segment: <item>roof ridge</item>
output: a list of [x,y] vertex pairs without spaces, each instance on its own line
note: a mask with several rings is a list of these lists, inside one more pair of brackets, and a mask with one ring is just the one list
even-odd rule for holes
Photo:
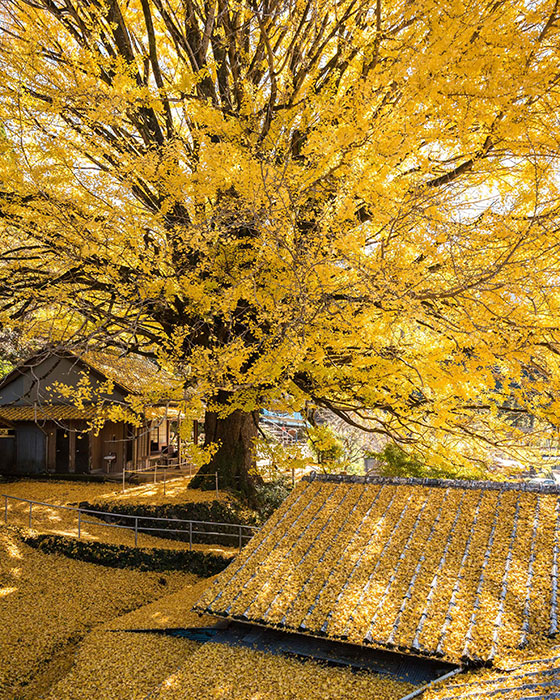
[[306,481],[318,481],[338,483],[422,486],[441,488],[453,488],[469,490],[525,491],[560,495],[560,484],[539,484],[524,482],[504,482],[485,480],[461,480],[434,478],[402,477],[364,476],[339,474],[321,474],[316,472],[302,478]]

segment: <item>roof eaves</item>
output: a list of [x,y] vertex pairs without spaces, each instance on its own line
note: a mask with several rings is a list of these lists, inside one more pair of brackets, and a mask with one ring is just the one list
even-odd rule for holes
[[301,480],[353,484],[368,484],[406,486],[423,486],[433,488],[452,488],[472,490],[518,491],[548,494],[560,494],[560,485],[530,483],[526,482],[509,482],[469,480],[435,479],[431,478],[363,476],[336,474],[321,474],[316,472],[311,474],[303,476]]

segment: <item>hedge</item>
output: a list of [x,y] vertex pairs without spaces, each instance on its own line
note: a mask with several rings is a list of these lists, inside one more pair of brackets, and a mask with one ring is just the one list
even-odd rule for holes
[[190,551],[161,549],[146,549],[127,547],[127,546],[84,541],[60,535],[42,534],[31,535],[22,533],[22,538],[25,543],[46,553],[57,553],[74,559],[115,568],[129,568],[150,571],[184,570],[203,577],[213,576],[227,567],[234,558],[194,550]]
[[[216,527],[197,524],[193,536],[193,542],[201,544],[216,544],[237,547],[238,524],[254,526],[258,524],[258,515],[241,507],[234,503],[218,501],[175,504],[152,505],[148,504],[127,504],[119,502],[106,502],[95,504],[80,502],[79,507],[89,511],[112,513],[108,516],[96,516],[106,521],[129,526],[131,521],[127,518],[119,519],[118,514],[138,517],[138,530],[157,527],[163,529],[185,529],[185,533],[166,533],[150,532],[150,535],[183,541],[188,541],[189,535],[186,523],[174,523],[173,520],[184,520],[203,521],[232,524],[231,528],[222,525],[219,529],[224,535],[206,535],[204,531],[215,531]],[[171,522],[157,522],[141,519],[149,517],[160,518],[168,518]],[[251,530],[244,530],[243,534],[250,534]],[[242,543],[247,544],[248,539],[244,538]]]

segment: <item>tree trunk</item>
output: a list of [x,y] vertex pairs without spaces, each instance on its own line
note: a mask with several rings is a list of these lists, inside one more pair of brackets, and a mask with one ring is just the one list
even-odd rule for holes
[[[203,466],[191,482],[191,487],[209,490],[215,488],[215,481],[212,477],[217,473],[219,488],[228,488],[240,492],[247,501],[253,501],[255,493],[255,485],[260,480],[254,471],[255,463],[255,440],[258,434],[258,412],[247,413],[237,409],[224,418],[220,418],[215,412],[206,411],[204,425],[204,445],[218,444],[218,448],[209,463]],[[226,392],[220,391],[217,397],[217,403],[225,405],[229,397]]]

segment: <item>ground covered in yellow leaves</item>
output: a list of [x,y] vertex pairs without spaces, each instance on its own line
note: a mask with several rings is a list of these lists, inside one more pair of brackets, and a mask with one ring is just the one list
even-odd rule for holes
[[[130,488],[123,493],[117,484],[86,482],[49,481],[26,479],[0,484],[0,494],[47,504],[32,506],[32,528],[37,532],[77,537],[80,530],[80,539],[118,545],[135,546],[135,536],[132,529],[106,526],[103,521],[90,514],[83,515],[79,527],[77,511],[54,508],[48,506],[76,506],[81,502],[136,505],[159,505],[180,503],[207,502],[216,498],[216,492],[188,489],[189,478],[184,477],[166,485],[166,495],[163,494],[163,484],[148,484]],[[144,548],[189,549],[189,543],[150,535],[140,531],[137,544]],[[24,527],[29,526],[29,504],[24,501],[15,501],[11,497],[8,501],[7,520],[8,524]],[[218,545],[198,544],[195,539],[193,549],[230,556],[236,553],[237,548]],[[0,500],[0,520],[5,521],[5,500]],[[222,493],[221,500],[227,500],[227,496]]]
[[134,610],[197,579],[193,575],[179,572],[161,574],[109,568],[77,561],[58,555],[47,555],[22,543],[16,530],[0,525],[0,626],[2,630],[2,642],[0,646],[0,699],[33,698],[33,684],[47,669],[48,663],[66,647],[73,644],[88,630],[128,611]]
[[190,612],[191,606],[209,582],[205,580],[187,584],[182,589],[97,628],[86,637],[75,654],[73,664],[66,674],[50,691],[44,700],[143,700],[148,696],[154,700],[264,700],[352,700],[363,697],[373,700],[395,700],[409,693],[413,686],[369,673],[354,673],[349,670],[328,667],[311,661],[303,662],[252,650],[211,643],[202,644],[184,639],[145,632],[130,632],[136,630],[211,625],[216,619]]
[[199,644],[167,635],[157,635],[150,633],[110,632],[97,628],[89,634],[73,655],[72,664],[66,676],[53,686],[50,692],[42,697],[46,700],[143,700],[184,662],[185,655],[195,652]]
[[211,501],[216,500],[226,501],[232,497],[224,491],[189,489],[191,477],[185,476],[168,481],[165,485],[161,482],[155,483],[150,482],[138,485],[127,485],[124,492],[120,483],[105,482],[63,481],[32,479],[23,479],[11,482],[0,483],[0,494],[23,498],[60,505],[75,505],[85,501],[91,503],[120,502],[132,505],[139,504],[161,505]]
[[166,680],[158,691],[151,696],[154,700],[281,700],[352,700],[360,698],[371,700],[397,700],[405,696],[414,689],[413,685],[369,672],[354,672],[350,669],[330,667],[313,661],[300,661],[249,649],[208,643],[198,649],[178,671]]
[[225,502],[231,500],[231,496],[223,490],[202,490],[188,488],[192,477],[186,477],[173,478],[164,484],[161,481],[157,483],[148,483],[136,486],[126,486],[124,493],[120,487],[111,494],[107,493],[101,494],[93,501],[100,504],[107,500],[116,503],[159,505],[208,502],[217,500]]
[[51,689],[45,700],[142,700],[168,677],[179,669],[191,655],[198,651],[201,645],[187,640],[151,632],[131,632],[130,630],[152,630],[213,624],[214,618],[202,617],[190,611],[193,601],[207,585],[207,581],[193,577],[181,588],[147,605],[97,627],[86,637],[73,657],[73,663],[63,678]]
[[10,496],[61,505],[76,505],[81,501],[114,496],[118,491],[118,484],[108,483],[46,480],[34,479],[22,479],[0,483],[0,494],[6,494]]

